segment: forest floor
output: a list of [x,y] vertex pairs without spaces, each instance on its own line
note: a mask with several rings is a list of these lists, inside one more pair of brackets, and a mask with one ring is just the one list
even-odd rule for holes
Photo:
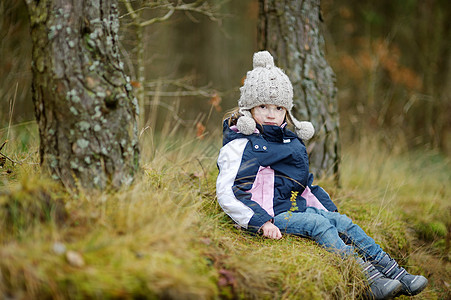
[[[133,298],[154,299],[359,299],[365,288],[363,277],[354,261],[345,261],[319,247],[313,241],[288,235],[277,241],[250,234],[236,227],[220,208],[215,197],[216,159],[221,143],[220,133],[201,139],[189,136],[155,135],[141,136],[141,172],[131,187],[118,191],[110,191],[94,194],[81,191],[71,195],[41,173],[38,163],[38,137],[34,124],[28,124],[11,132],[8,145],[1,151],[17,163],[3,160],[0,176],[0,299],[129,299]],[[343,145],[340,188],[330,180],[321,179],[316,182],[327,190],[341,212],[349,216],[410,272],[426,276],[429,280],[429,286],[413,299],[451,299],[451,267],[450,241],[451,223],[451,177],[450,158],[431,150],[407,151],[401,148],[387,149],[369,138],[351,146]]]

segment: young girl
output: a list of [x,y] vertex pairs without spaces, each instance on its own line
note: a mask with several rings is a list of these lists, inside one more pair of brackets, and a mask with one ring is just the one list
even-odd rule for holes
[[[267,50],[253,54],[253,70],[248,72],[241,93],[238,111],[223,122],[223,145],[218,158],[217,198],[223,210],[240,226],[253,232],[260,232],[266,237],[274,239],[282,239],[282,233],[293,234],[313,239],[320,245],[345,257],[355,256],[363,268],[368,280],[372,296],[377,299],[387,299],[401,294],[414,295],[422,291],[427,285],[427,279],[422,276],[411,275],[377,245],[374,240],[346,216],[338,213],[337,208],[328,195],[321,187],[312,185],[313,175],[309,173],[308,155],[303,140],[308,140],[313,136],[314,130],[311,122],[301,122],[295,119],[291,113],[293,92],[291,82],[281,69],[274,66],[273,58]],[[288,120],[294,124],[296,134],[286,128]],[[363,259],[357,256],[356,251]]]

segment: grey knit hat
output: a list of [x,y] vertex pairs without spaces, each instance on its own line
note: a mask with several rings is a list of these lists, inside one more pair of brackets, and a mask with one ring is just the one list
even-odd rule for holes
[[254,133],[256,126],[255,120],[252,117],[250,110],[254,107],[264,104],[270,104],[285,107],[296,129],[296,134],[303,140],[309,140],[314,134],[314,129],[311,122],[303,121],[302,122],[295,119],[291,111],[293,107],[293,87],[287,75],[279,68],[275,67],[273,58],[268,51],[255,52],[253,58],[253,70],[248,71],[244,84],[240,89],[241,95],[238,103],[239,111],[242,115],[237,122],[237,127],[240,132],[247,135]]

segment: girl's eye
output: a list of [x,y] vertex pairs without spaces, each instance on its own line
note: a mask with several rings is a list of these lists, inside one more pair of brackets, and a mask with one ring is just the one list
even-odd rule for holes
[[277,109],[279,111],[283,110],[285,108],[278,106]]
[[260,108],[264,109],[265,107],[266,109],[266,105],[260,105]]

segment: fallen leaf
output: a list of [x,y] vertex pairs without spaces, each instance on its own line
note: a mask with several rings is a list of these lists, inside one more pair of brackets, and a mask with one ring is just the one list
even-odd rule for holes
[[96,85],[97,87],[97,81],[93,78],[89,76],[86,76],[85,79],[86,83],[88,87],[89,88],[91,89],[95,87]]
[[234,286],[236,282],[235,276],[234,275],[231,271],[224,269],[220,269],[219,271],[220,277],[218,281],[218,285],[221,286],[228,286],[226,285]]
[[222,106],[221,108],[220,104],[222,100],[220,96],[215,92],[209,101],[210,104],[214,106],[217,112],[223,111],[222,110]]
[[199,139],[203,139],[204,137],[203,135],[205,131],[206,127],[200,122],[199,121],[196,125],[196,129],[197,129],[196,135]]
[[246,76],[244,76],[243,78],[242,76],[241,82],[241,86],[243,86],[246,79]]
[[212,242],[210,238],[204,237],[202,238],[200,238],[200,242],[201,242],[206,245],[210,245]]
[[56,241],[53,245],[53,250],[56,254],[60,255],[65,253],[66,251],[66,247],[63,243],[57,242]]
[[134,80],[130,81],[130,83],[133,87],[138,88],[142,87],[141,86],[141,83],[137,81],[132,81]]
[[66,252],[66,258],[69,264],[75,267],[83,267],[85,264],[84,260],[81,254],[75,251],[70,250]]

